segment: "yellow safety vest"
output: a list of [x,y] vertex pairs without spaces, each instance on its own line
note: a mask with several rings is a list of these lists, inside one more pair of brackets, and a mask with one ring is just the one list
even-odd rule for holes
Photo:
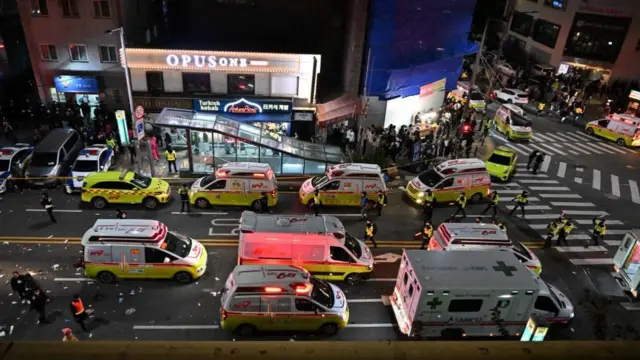
[[599,222],[596,222],[594,229],[594,232],[604,236],[606,233],[606,225],[603,224]]
[[181,195],[186,194],[188,193],[188,189],[182,188],[181,187],[178,191],[179,194]]
[[545,104],[543,103],[539,103],[538,106],[538,110],[544,110],[545,106]]
[[498,205],[499,201],[499,195],[496,194],[491,197],[491,203],[494,205]]
[[463,195],[457,199],[457,203],[463,208],[466,207],[467,200],[465,196]]
[[319,195],[315,195],[314,193],[314,197],[313,197],[315,205],[316,204],[320,204],[321,202],[320,197]]
[[372,224],[371,226],[367,225],[365,229],[367,238],[368,237],[372,237],[374,234],[373,235],[374,230],[374,226]]
[[107,145],[113,149],[115,149],[116,145],[116,144],[115,140],[111,139],[108,139],[107,141]]
[[518,195],[517,194],[516,199],[517,203],[520,204],[528,204],[528,196]]
[[379,195],[378,199],[378,203],[383,206],[386,206],[385,201],[385,196],[386,195],[382,194],[380,195]]
[[433,227],[429,226],[425,226],[423,230],[423,237],[427,238],[431,238],[433,235]]
[[572,230],[573,228],[573,224],[571,223],[566,223],[563,227],[564,232],[568,235]]
[[425,194],[424,199],[425,203],[433,203],[435,198],[435,196],[433,194],[429,195],[430,194]]
[[175,151],[170,151],[172,152],[166,151],[165,152],[166,160],[169,161],[175,161],[176,159],[176,155]]
[[576,108],[575,112],[577,113],[575,114],[582,114],[583,112],[582,108]]

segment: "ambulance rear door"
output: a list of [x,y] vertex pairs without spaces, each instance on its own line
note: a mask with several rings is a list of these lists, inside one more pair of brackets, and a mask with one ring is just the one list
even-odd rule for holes
[[376,199],[378,191],[384,190],[383,186],[383,182],[381,180],[379,176],[375,177],[371,176],[373,177],[367,178],[362,180],[363,186],[363,190],[361,191],[366,191],[369,198],[374,199]]
[[270,181],[265,179],[258,179],[253,178],[245,181],[249,184],[245,189],[245,205],[249,205],[253,201],[261,198],[263,192],[268,194],[269,196],[272,190],[273,190],[270,185]]
[[400,304],[401,310],[409,326],[417,319],[415,319],[422,291],[422,288],[418,278],[413,270],[412,265],[404,253],[401,261],[403,262],[399,269],[398,277],[396,283],[396,292],[398,303]]
[[614,256],[613,261],[616,268],[631,290],[636,290],[640,282],[640,231],[634,230],[625,234],[625,235]]

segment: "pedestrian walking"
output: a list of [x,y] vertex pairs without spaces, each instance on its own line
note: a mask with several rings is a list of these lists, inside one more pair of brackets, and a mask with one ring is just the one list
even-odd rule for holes
[[517,195],[512,201],[516,201],[516,205],[513,208],[509,214],[510,216],[514,214],[517,209],[520,208],[522,212],[522,218],[525,218],[525,207],[528,203],[529,202],[528,195],[528,191],[524,190],[521,194]]
[[360,214],[362,219],[365,220],[368,218],[368,200],[367,193],[363,191],[361,194],[360,202],[361,210]]
[[467,202],[467,199],[465,193],[461,191],[455,203],[457,207],[455,212],[451,215],[450,219],[452,219],[456,218],[458,214],[462,214],[462,218],[466,218],[466,214],[465,210]]
[[119,209],[116,209],[117,212],[116,217],[118,219],[126,219],[127,217],[127,213]]
[[268,204],[268,196],[266,192],[262,192],[261,194],[261,198],[259,200],[260,209],[260,213],[270,213],[269,207]]
[[312,202],[310,203],[310,207],[312,207],[314,211],[314,215],[317,216],[319,215],[319,211],[322,205],[322,203],[319,190],[315,189],[314,194]]
[[424,221],[426,222],[430,222],[432,221],[434,202],[435,204],[435,197],[433,194],[431,189],[427,189],[423,198],[423,207]]
[[540,167],[544,160],[545,156],[546,155],[542,152],[540,152],[536,157],[534,160],[533,168],[532,171],[534,175],[537,175],[537,173]]
[[372,219],[367,219],[367,221],[365,227],[365,234],[364,238],[365,242],[368,240],[372,242],[374,248],[377,248],[377,244],[375,240],[375,236],[377,232],[377,226],[370,220]]
[[171,174],[172,173],[171,168],[173,167],[174,170],[177,174],[177,170],[176,161],[177,155],[175,151],[172,147],[171,148],[170,146],[166,148],[165,155],[166,160],[168,164],[169,173]]
[[559,235],[558,234],[561,229],[562,222],[561,219],[557,219],[552,221],[547,225],[547,235],[545,239],[544,249],[545,248],[549,248],[551,247],[551,243],[554,237]]
[[564,243],[567,246],[569,246],[568,242],[566,238],[571,232],[573,230],[574,226],[571,221],[571,218],[567,217],[562,220],[561,227],[558,233],[558,238],[556,242],[556,246],[560,246]]
[[178,192],[180,196],[181,204],[181,209],[180,213],[185,212],[185,207],[187,208],[186,212],[190,212],[189,194],[189,190],[186,184],[184,184],[179,188]]
[[433,227],[430,221],[425,221],[424,226],[421,232],[417,233],[416,236],[420,235],[422,239],[422,241],[420,249],[425,249],[433,235],[433,231],[434,231]]
[[79,341],[75,336],[70,328],[64,328],[63,330],[62,328],[63,336],[62,341],[65,342],[77,342]]
[[46,191],[42,191],[41,205],[46,211],[52,223],[57,223],[57,221],[55,218],[53,213],[54,207],[53,203],[51,198]]
[[27,302],[26,283],[25,276],[20,274],[18,271],[14,271],[10,282],[12,291],[18,295],[20,299],[23,304]]
[[35,288],[30,300],[30,310],[35,310],[39,315],[38,324],[47,324],[48,322],[46,318],[46,312],[47,296],[42,292],[40,288]]
[[491,209],[493,212],[492,218],[493,217],[494,219],[497,215],[497,210],[499,203],[500,199],[497,191],[493,190],[490,197],[490,202],[481,214],[483,215],[488,211]]
[[378,193],[378,197],[376,203],[376,208],[378,211],[378,216],[381,216],[383,208],[387,206],[388,201],[387,200],[386,194],[381,190],[379,190]]
[[537,155],[541,152],[538,150],[533,150],[529,155],[527,165],[527,170],[530,170],[530,168],[533,162],[536,159]]
[[73,299],[70,304],[70,308],[76,322],[81,328],[84,332],[89,332],[86,326],[85,321],[87,320],[88,316],[81,298],[79,294],[74,294]]
[[[593,231],[591,240],[592,240],[595,245],[595,246],[599,246],[599,240],[605,236],[606,234],[606,228],[604,215],[593,219]],[[588,241],[584,248],[588,248],[590,244]]]

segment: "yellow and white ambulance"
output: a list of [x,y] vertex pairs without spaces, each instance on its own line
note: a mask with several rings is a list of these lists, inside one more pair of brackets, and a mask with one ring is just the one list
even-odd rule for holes
[[587,124],[585,130],[587,134],[601,137],[614,142],[620,146],[635,147],[640,146],[640,118],[625,114],[611,114],[604,119],[592,121]]

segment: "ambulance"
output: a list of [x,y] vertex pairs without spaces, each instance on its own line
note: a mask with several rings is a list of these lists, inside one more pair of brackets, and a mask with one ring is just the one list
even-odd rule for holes
[[[574,307],[566,296],[556,288],[537,277],[509,252],[496,250],[476,252],[464,251],[451,251],[437,252],[418,250],[404,250],[395,286],[389,301],[398,324],[400,332],[411,337],[457,339],[469,336],[506,336],[520,336],[531,316],[544,317],[550,324],[570,322],[574,316]],[[496,313],[502,321],[496,322]]]
[[76,191],[80,191],[85,178],[90,174],[97,172],[101,172],[108,171],[113,164],[114,158],[114,151],[108,146],[104,144],[96,144],[82,150],[81,150],[71,169],[69,176],[65,184],[65,191],[70,194]]
[[169,230],[165,224],[155,220],[129,219],[100,219],[86,232],[80,240],[83,247],[83,259],[82,263],[87,277],[95,278],[104,283],[112,283],[120,279],[172,279],[182,284],[189,283],[200,278],[207,269],[207,251],[201,243],[187,236]]
[[640,230],[634,229],[626,234],[619,246],[613,259],[615,272],[615,278],[622,288],[624,290],[630,293],[633,297],[637,298],[640,290]]
[[435,167],[424,172],[411,180],[407,185],[405,193],[411,200],[418,204],[422,204],[425,192],[430,189],[433,193],[435,197],[435,201],[439,203],[448,203],[453,202],[458,198],[461,191],[464,191],[467,198],[474,202],[479,202],[490,194],[491,179],[484,162],[479,159],[475,158],[473,159],[458,159],[445,161]]
[[374,260],[371,252],[364,242],[353,237],[346,232],[344,226],[336,217],[327,215],[316,216],[310,215],[285,215],[259,214],[249,211],[244,211],[241,216],[238,252],[238,265],[268,264],[289,265],[299,266],[307,270],[313,275],[321,279],[331,281],[345,281],[350,284],[355,284],[369,278],[373,269]]
[[334,285],[311,276],[307,271],[299,267],[284,265],[240,265],[235,268],[228,278],[221,296],[221,315],[220,328],[247,337],[263,331],[316,331],[325,336],[335,335],[339,330],[346,327],[349,319],[349,310],[346,297],[343,291]]
[[491,224],[459,223],[443,223],[437,229],[428,244],[428,250],[433,251],[473,251],[500,250],[512,252],[516,258],[537,275],[541,274],[541,262],[533,252],[517,241],[510,240],[505,232],[500,229],[497,225]]
[[485,98],[480,90],[477,86],[474,86],[472,91],[469,92],[471,85],[467,82],[462,81],[457,83],[457,88],[451,91],[448,95],[449,98],[454,98],[463,102],[464,104],[467,100],[470,100],[469,107],[479,112],[485,112],[486,106]]
[[220,205],[250,207],[255,210],[260,210],[260,199],[263,193],[268,193],[268,206],[273,207],[278,203],[277,180],[269,164],[246,162],[236,162],[222,164],[215,170],[214,174],[196,180],[189,191],[189,200],[191,204],[201,208]]
[[364,191],[370,200],[376,200],[378,191],[387,191],[386,186],[380,166],[374,164],[356,163],[334,165],[330,167],[323,176],[317,176],[306,180],[301,186],[299,190],[299,198],[302,203],[308,206],[313,203],[314,195],[315,190],[319,190],[321,200],[323,205],[336,206],[360,206],[361,193]]
[[522,109],[516,105],[510,104],[503,104],[496,112],[494,119],[494,125],[495,129],[506,136],[508,140],[524,140],[529,141],[532,137],[532,125],[531,121],[527,119]]
[[588,135],[593,135],[601,137],[614,142],[619,146],[636,147],[640,146],[640,118],[626,114],[611,114],[604,119],[587,122],[585,130]]

